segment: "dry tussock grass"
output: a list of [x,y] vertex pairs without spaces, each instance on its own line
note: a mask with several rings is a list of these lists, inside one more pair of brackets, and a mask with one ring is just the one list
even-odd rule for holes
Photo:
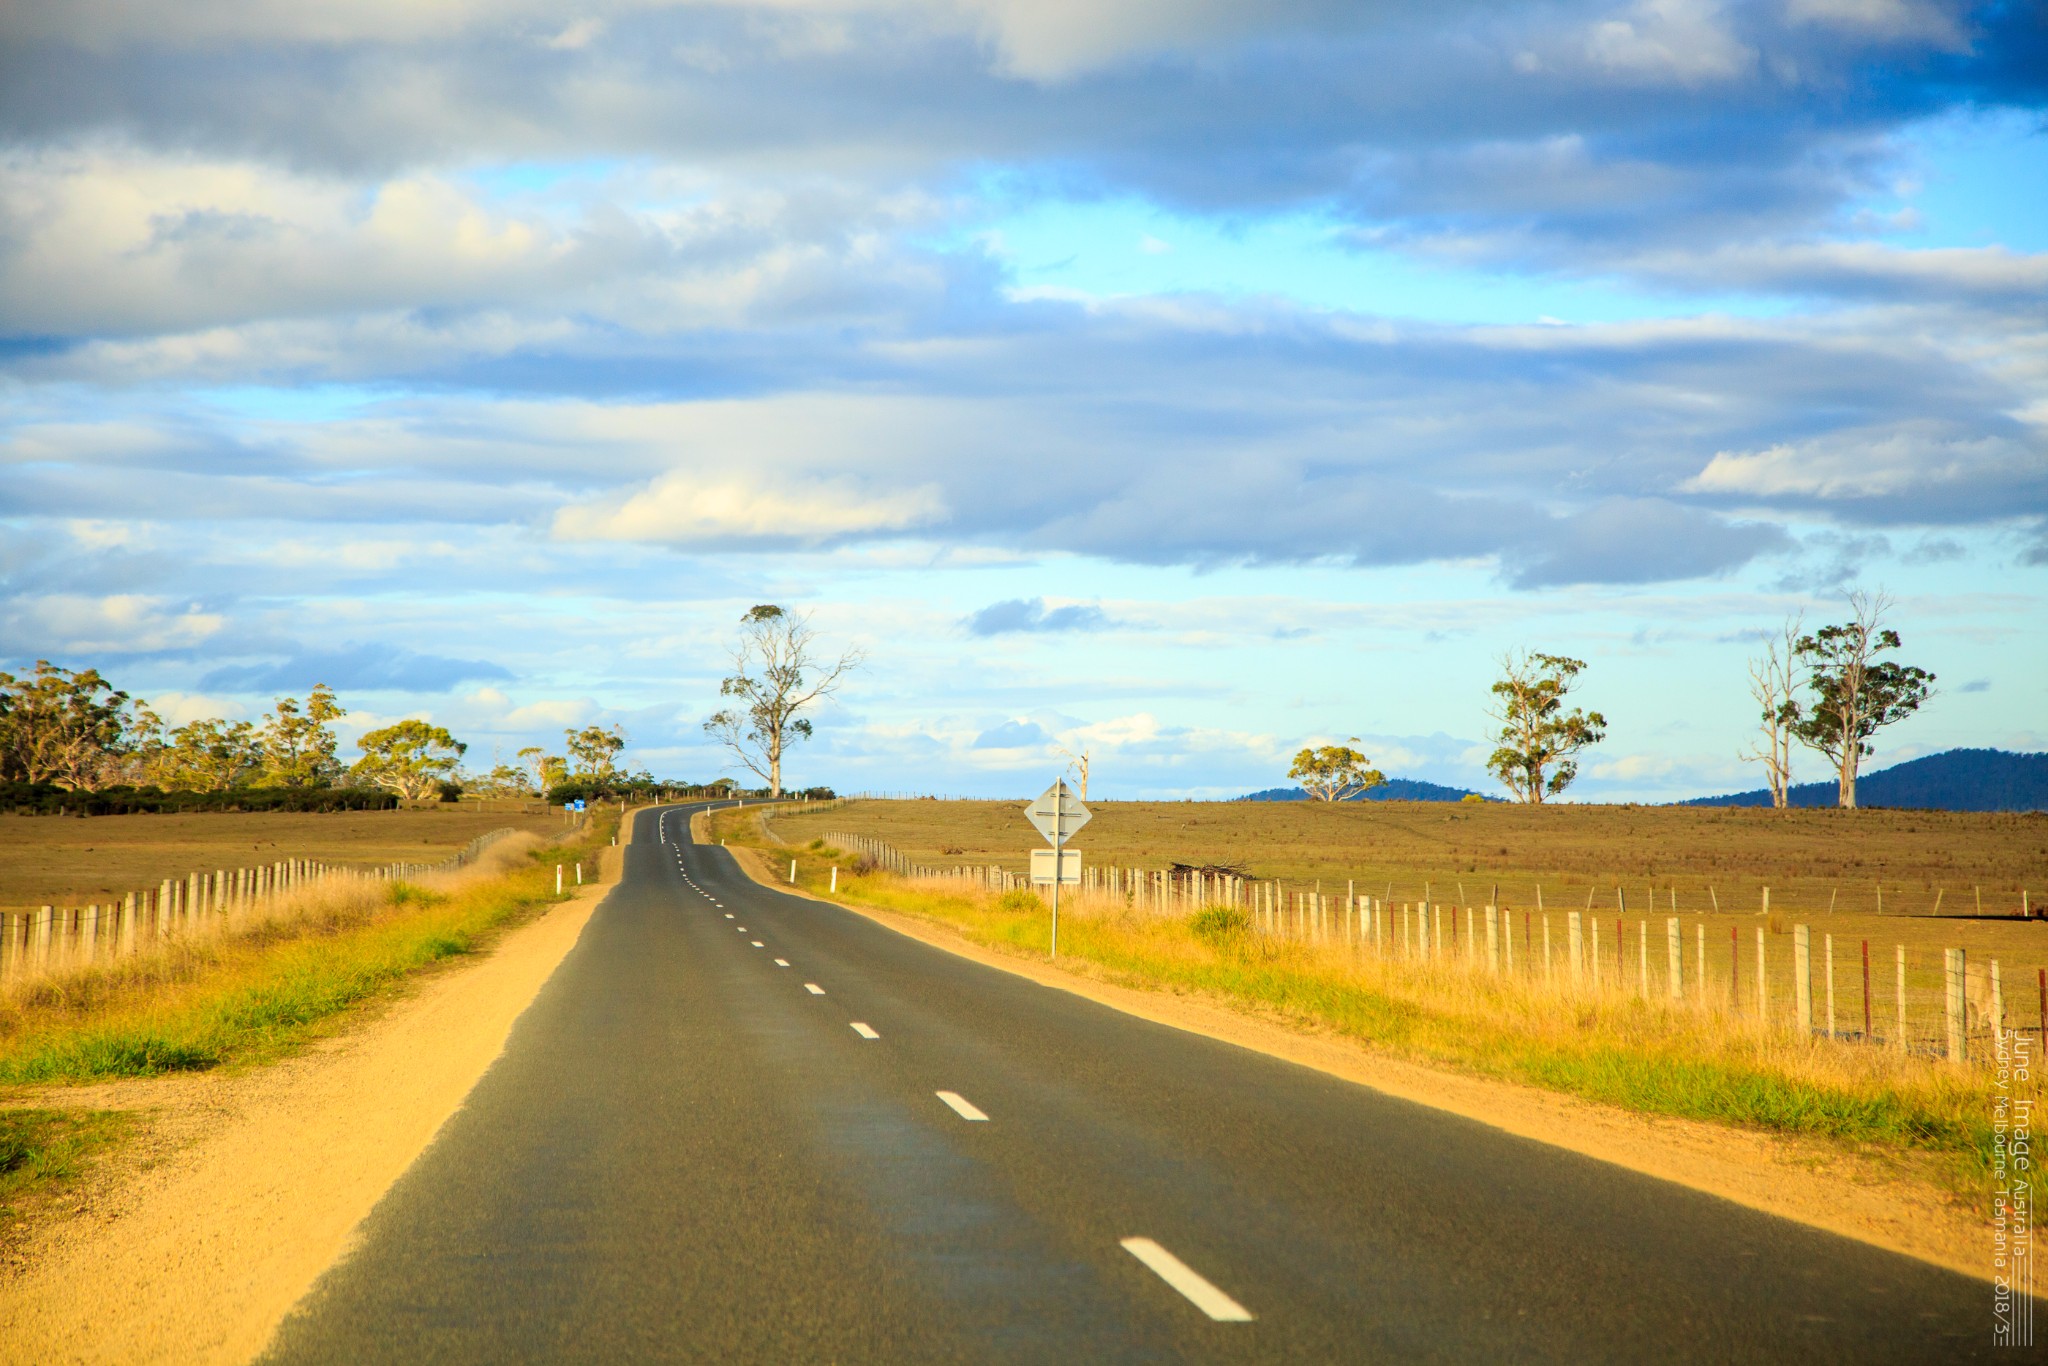
[[278,948],[336,940],[420,909],[453,902],[503,882],[510,873],[530,865],[543,840],[531,831],[519,831],[488,847],[468,865],[421,873],[403,882],[341,877],[307,885],[230,915],[213,915],[123,958],[13,981],[0,990],[0,1054],[24,1040],[92,1020],[169,1006],[196,987],[216,987],[256,976]]
[[[1061,895],[1060,956],[1124,985],[1196,991],[1310,1027],[1332,1029],[1405,1059],[1538,1086],[1642,1111],[1819,1137],[1908,1159],[1972,1201],[1987,1198],[1996,1074],[1893,1048],[1798,1038],[1790,1030],[1689,1000],[1644,999],[1635,992],[1493,974],[1454,962],[1381,959],[1342,945],[1305,943],[1262,933],[1237,911],[1158,911],[1094,889],[1069,889]],[[990,948],[1039,955],[1049,948],[1048,908],[1030,892],[999,893],[962,880],[850,872],[844,854],[818,840],[805,849],[780,848],[778,857],[799,856],[799,881],[822,892],[836,863],[844,899],[942,922]],[[2042,1100],[2038,1067],[2014,1092],[2020,1099]],[[726,827],[717,832],[740,843],[755,832]]]

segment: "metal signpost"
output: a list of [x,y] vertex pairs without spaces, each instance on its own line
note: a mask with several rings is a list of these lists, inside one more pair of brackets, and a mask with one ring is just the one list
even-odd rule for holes
[[[1071,863],[1064,849],[1067,840],[1091,819],[1092,814],[1061,778],[1025,808],[1026,816],[1052,846],[1052,911],[1051,956],[1057,957],[1057,925],[1060,887],[1071,868],[1073,882],[1079,882],[1079,853],[1075,850]],[[1034,874],[1039,859],[1034,855]]]

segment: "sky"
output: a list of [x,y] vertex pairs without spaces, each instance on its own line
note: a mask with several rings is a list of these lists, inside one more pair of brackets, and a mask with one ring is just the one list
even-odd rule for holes
[[865,656],[788,770],[794,784],[1024,798],[1085,749],[1100,798],[1222,798],[1280,784],[1296,748],[1354,737],[1382,771],[1487,791],[1489,686],[1510,651],[1583,658],[1580,697],[1610,721],[1571,796],[1653,802],[1761,786],[1744,665],[1787,617],[1836,622],[1854,589],[1888,593],[1905,660],[1936,672],[1938,696],[1879,739],[1875,767],[1954,746],[2048,747],[2048,7],[1960,0],[1606,0],[1416,6],[1372,0],[296,0],[75,0],[0,9],[0,668],[92,665],[172,720],[253,716],[324,681],[350,709],[343,735],[411,715],[449,726],[478,768],[592,722],[624,728],[629,766],[696,781],[735,770],[703,733],[742,613],[763,602],[807,613],[824,647]]

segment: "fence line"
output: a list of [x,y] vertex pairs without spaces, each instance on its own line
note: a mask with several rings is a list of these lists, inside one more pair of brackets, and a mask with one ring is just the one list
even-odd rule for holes
[[125,894],[120,900],[77,907],[40,906],[35,911],[0,913],[0,985],[136,954],[172,939],[215,931],[311,889],[353,882],[390,881],[456,870],[473,862],[487,849],[518,831],[508,826],[478,836],[453,855],[434,862],[396,861],[372,868],[353,868],[293,857],[258,866],[193,873],[182,879],[164,879],[154,888]]
[[[1732,925],[1724,941],[1705,915],[1535,911],[1422,899],[1400,902],[1359,892],[1354,880],[1342,896],[1214,869],[1090,865],[1084,869],[1080,903],[1171,917],[1223,906],[1239,913],[1247,929],[1273,940],[1327,948],[1401,967],[1499,977],[1529,987],[1606,997],[1623,996],[1750,1019],[1759,1025],[1842,1044],[1888,1048],[1989,1066],[2009,1035],[2024,1032],[2048,1040],[2048,967],[2021,981],[2004,980],[1998,960],[1973,961],[1962,948],[1945,949],[1937,965],[1929,953],[1821,934],[1800,923],[1784,934],[1768,924],[1754,926],[1753,936]],[[1028,876],[991,864],[923,865],[874,837],[833,832],[826,842],[857,855],[872,869],[896,876],[1001,892],[1033,886]]]

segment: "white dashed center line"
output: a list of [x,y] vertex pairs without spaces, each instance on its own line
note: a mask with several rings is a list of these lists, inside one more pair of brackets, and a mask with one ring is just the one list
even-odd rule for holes
[[935,1093],[937,1097],[963,1119],[972,1122],[985,1122],[989,1119],[987,1115],[956,1092],[942,1090]]
[[776,966],[787,969],[790,965],[788,961],[783,959],[778,958],[774,960]]
[[750,941],[752,946],[758,948],[764,948],[765,946],[762,941]]
[[864,1022],[851,1022],[850,1026],[862,1039],[873,1040],[879,1039],[880,1035]]
[[1213,1320],[1227,1322],[1248,1322],[1254,1317],[1237,1302],[1152,1239],[1145,1237],[1131,1237],[1122,1240],[1120,1245]]
[[805,983],[805,989],[810,993],[814,995],[821,995],[825,994],[824,989],[820,986],[814,983]]
[[735,917],[730,913],[726,913],[724,918],[732,919]]

